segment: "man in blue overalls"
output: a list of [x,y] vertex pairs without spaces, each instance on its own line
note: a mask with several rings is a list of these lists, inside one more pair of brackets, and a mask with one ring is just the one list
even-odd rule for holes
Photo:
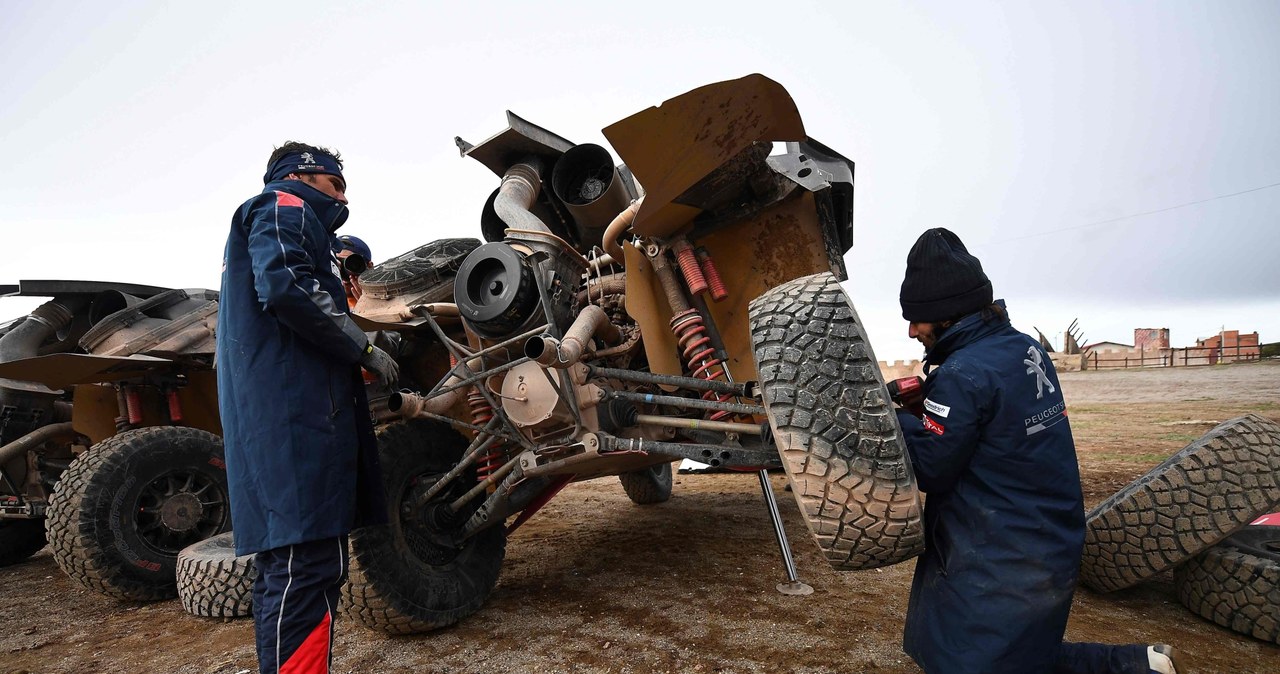
[[927,495],[925,511],[926,550],[917,561],[904,634],[904,649],[928,674],[1080,672],[1084,673],[1175,674],[1171,649],[1164,644],[1119,646],[1062,643],[1081,558],[1085,520],[1077,460],[1064,399],[1052,362],[1038,343],[1011,326],[1003,301],[993,301],[993,289],[979,262],[953,232],[940,228],[925,231],[910,251],[900,299],[910,336],[925,345],[924,412],[919,418],[900,408],[898,414],[919,486]]
[[330,670],[333,619],[347,567],[346,535],[357,526],[386,520],[371,419],[360,374],[360,365],[377,375],[383,386],[394,385],[399,371],[393,359],[375,346],[351,319],[335,253],[339,248],[334,232],[347,218],[346,184],[338,152],[290,141],[270,155],[263,192],[244,203],[235,213],[225,248],[218,323],[217,358],[218,388],[237,555],[256,553],[254,608],[257,653],[261,673],[321,674]]

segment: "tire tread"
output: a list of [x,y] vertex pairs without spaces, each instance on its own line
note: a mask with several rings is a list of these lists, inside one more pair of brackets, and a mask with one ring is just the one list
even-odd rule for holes
[[898,563],[921,553],[924,543],[920,498],[906,452],[905,443],[874,355],[856,313],[834,276],[824,272],[779,285],[751,302],[750,319],[755,357],[769,419],[794,495],[810,531],[829,563],[838,570],[868,569]]
[[1224,422],[1094,508],[1087,516],[1085,543],[1081,569],[1081,581],[1092,590],[1107,592],[1128,588],[1174,566],[1212,546],[1247,525],[1280,500],[1280,425],[1253,413]]

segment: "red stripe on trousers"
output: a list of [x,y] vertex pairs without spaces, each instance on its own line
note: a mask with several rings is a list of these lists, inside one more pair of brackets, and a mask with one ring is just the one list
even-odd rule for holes
[[329,673],[328,658],[330,650],[330,634],[331,616],[327,611],[322,620],[280,668],[279,674],[325,674]]

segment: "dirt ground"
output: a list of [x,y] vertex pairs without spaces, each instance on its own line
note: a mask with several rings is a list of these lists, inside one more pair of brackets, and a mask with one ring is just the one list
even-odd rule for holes
[[[486,607],[453,628],[413,637],[389,637],[340,622],[334,672],[704,672],[910,673],[919,671],[899,647],[913,563],[875,571],[837,573],[829,569],[810,540],[781,474],[772,479],[802,578],[816,589],[810,597],[782,596],[773,587],[784,575],[754,474],[679,475],[672,500],[657,506],[632,506],[615,478],[573,485],[511,538],[501,580]],[[199,674],[244,674],[255,671],[251,621],[220,622],[187,616],[176,600],[144,605],[121,604],[83,589],[62,574],[46,548],[27,562],[0,570],[0,673],[169,672]],[[1221,421],[1252,411],[1280,421],[1280,362],[1219,367],[1066,373],[1062,377],[1078,448],[1087,503],[1091,507]],[[1280,648],[1225,630],[1190,613],[1178,603],[1169,576],[1109,596],[1078,591],[1066,637],[1076,641],[1171,642],[1190,656],[1197,672],[1279,672]]]

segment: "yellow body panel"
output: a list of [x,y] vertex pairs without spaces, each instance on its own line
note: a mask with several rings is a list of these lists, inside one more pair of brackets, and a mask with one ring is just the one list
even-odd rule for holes
[[[724,341],[730,374],[737,381],[758,379],[752,349],[748,310],[749,302],[771,288],[798,277],[831,270],[812,193],[801,192],[798,196],[783,201],[761,212],[751,219],[722,228],[692,243],[708,250],[730,294],[726,300],[717,303],[705,296],[710,314]],[[682,374],[683,367],[669,322],[672,315],[661,286],[647,258],[630,244],[626,244],[626,310],[640,326],[651,372],[674,375]]]

